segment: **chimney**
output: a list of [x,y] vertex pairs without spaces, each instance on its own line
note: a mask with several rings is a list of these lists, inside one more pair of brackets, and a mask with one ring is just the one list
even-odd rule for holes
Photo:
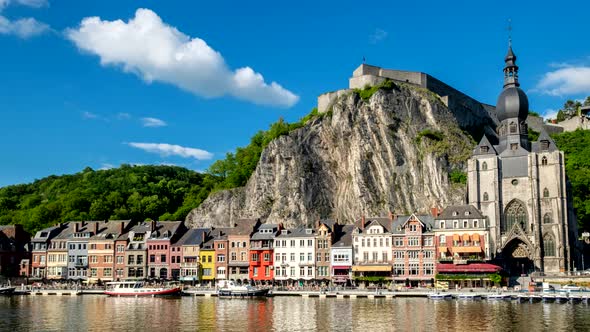
[[80,223],[79,222],[75,222],[74,225],[74,231],[75,233],[79,232],[80,227]]
[[439,215],[439,209],[436,207],[432,207],[431,210],[431,215],[434,217],[438,217]]
[[364,214],[361,218],[361,230],[363,230],[364,232],[365,224],[365,217]]
[[99,224],[99,222],[98,221],[94,223],[94,235],[98,234]]
[[388,211],[388,217],[390,221],[393,221],[394,217],[393,219],[393,213],[390,211]]
[[152,232],[156,230],[156,221],[152,220],[151,221],[151,230]]
[[119,235],[123,234],[124,232],[125,227],[125,223],[126,222],[122,221],[120,223],[119,231]]
[[316,223],[316,229],[319,229],[320,225],[320,220],[319,217]]

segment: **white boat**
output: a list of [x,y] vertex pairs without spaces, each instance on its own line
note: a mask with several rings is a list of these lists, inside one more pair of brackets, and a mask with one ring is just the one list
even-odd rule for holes
[[474,293],[461,293],[457,295],[458,300],[459,299],[474,300],[476,300],[481,299],[481,295]]
[[269,289],[260,289],[250,285],[238,285],[233,281],[222,281],[219,286],[218,291],[218,296],[221,297],[265,297],[269,295]]
[[434,300],[445,300],[453,298],[451,294],[439,293],[431,293],[433,294],[428,294],[428,298]]
[[575,285],[566,285],[556,291],[563,293],[573,293],[582,292],[583,290],[583,288]]
[[492,294],[486,295],[486,299],[491,300],[511,300],[511,295],[507,294],[498,293],[496,294]]
[[181,287],[177,286],[159,287],[145,287],[143,281],[125,281],[121,282],[107,282],[107,290],[103,293],[110,296],[119,296],[117,297],[126,296],[138,297],[143,296],[160,296],[179,295],[181,292]]
[[16,288],[9,285],[7,286],[0,286],[0,295],[10,295],[14,292]]

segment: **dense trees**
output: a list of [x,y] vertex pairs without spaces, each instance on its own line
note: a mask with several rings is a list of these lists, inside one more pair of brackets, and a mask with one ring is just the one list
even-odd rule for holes
[[567,132],[552,136],[560,150],[564,150],[566,163],[566,172],[571,184],[574,208],[578,219],[578,223],[582,230],[590,230],[590,131],[586,130],[577,130],[573,132]]
[[136,220],[155,219],[184,219],[187,213],[202,202],[220,180],[213,175],[199,173],[179,167],[167,166],[135,166],[123,165],[117,169],[95,171],[88,168],[74,175],[52,176],[27,184],[0,188],[0,224],[16,223],[23,224],[27,230],[32,231],[59,222],[77,220],[132,219]]

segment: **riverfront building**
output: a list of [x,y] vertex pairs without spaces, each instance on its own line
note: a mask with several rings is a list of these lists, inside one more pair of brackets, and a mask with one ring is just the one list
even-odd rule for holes
[[145,242],[146,244],[148,261],[147,266],[149,272],[148,277],[154,279],[172,279],[171,260],[174,258],[175,267],[174,272],[176,279],[180,273],[180,261],[176,265],[177,256],[180,260],[180,252],[176,252],[176,246],[174,252],[172,252],[172,243],[176,242],[184,232],[184,222],[180,221],[163,221],[159,222],[151,221],[151,229]]
[[324,220],[318,222],[316,226],[317,230],[316,241],[316,280],[327,282],[331,279],[331,246],[333,242],[336,229],[338,226],[337,222],[330,220]]
[[371,218],[367,220],[363,216],[360,221],[360,226],[355,228],[352,234],[354,250],[354,260],[353,271],[355,280],[362,281],[381,281],[390,280],[392,276],[391,251],[392,237],[391,229],[392,223],[392,218]]
[[352,234],[355,227],[354,225],[344,225],[338,229],[339,231],[335,233],[334,242],[331,246],[330,250],[331,254],[331,281],[336,284],[345,285],[351,283],[353,261],[353,257]]
[[180,281],[187,282],[195,283],[199,281],[200,273],[199,274],[200,268],[199,258],[200,248],[206,238],[207,234],[210,230],[205,228],[198,228],[194,229],[189,229],[177,243],[176,245],[180,248],[181,255],[180,272]]
[[397,283],[402,283],[408,286],[423,286],[433,283],[435,275],[436,249],[435,245],[433,228],[434,218],[428,215],[417,215],[413,214],[409,216],[399,216],[394,219],[392,226],[392,231],[393,235],[392,240],[393,249],[392,253],[393,261],[393,280]]
[[[274,264],[275,278],[276,281],[296,281],[307,282],[316,279],[315,269],[316,233],[314,229],[310,228],[299,228],[295,229],[282,229],[280,233],[275,237],[274,246],[275,258],[278,254],[282,259],[279,261],[275,260]],[[256,259],[261,259],[270,263],[270,255],[261,257],[256,257]],[[267,270],[258,272],[264,272],[266,277]],[[270,269],[267,274],[270,276]]]
[[[251,237],[256,229],[260,226],[260,219],[242,219],[237,221],[236,225],[232,228],[228,230],[228,255],[227,259],[228,273],[228,279],[230,280],[247,283],[249,278],[250,257],[249,257],[251,241]],[[270,255],[272,260],[272,252]]]
[[[261,224],[258,228],[252,235],[250,240],[249,269],[249,279],[255,282],[269,282],[274,280],[276,271],[275,263],[277,262],[286,263],[286,252],[283,253],[274,251],[274,244],[275,238],[281,230],[281,225],[275,224]],[[259,259],[261,257],[270,257],[267,261]],[[264,273],[260,273],[260,271],[264,271]]]

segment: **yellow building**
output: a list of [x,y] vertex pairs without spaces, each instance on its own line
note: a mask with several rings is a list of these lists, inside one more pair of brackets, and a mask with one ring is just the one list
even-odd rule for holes
[[204,245],[201,249],[199,253],[199,259],[201,266],[201,270],[199,274],[201,282],[209,282],[214,281],[216,276],[215,273],[216,269],[215,264],[215,260],[214,258],[215,252],[212,245],[214,241],[209,241],[211,242],[211,246]]

